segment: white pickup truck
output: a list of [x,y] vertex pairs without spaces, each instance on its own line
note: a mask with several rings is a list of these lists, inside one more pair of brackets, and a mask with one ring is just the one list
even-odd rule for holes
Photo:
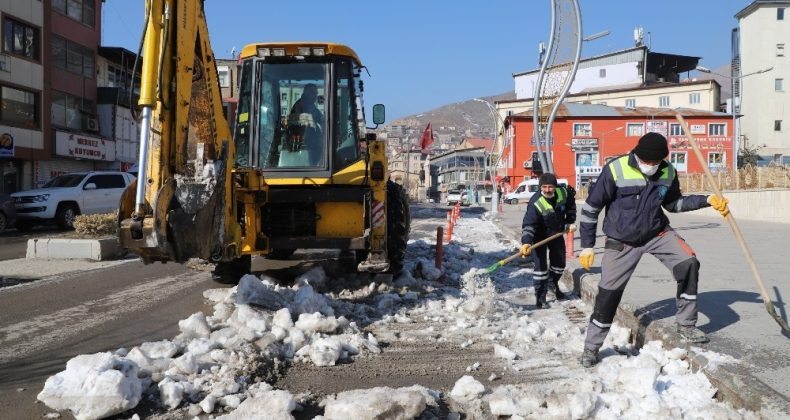
[[71,229],[76,215],[81,214],[96,214],[112,212],[118,209],[120,198],[124,190],[135,178],[131,173],[112,171],[94,171],[64,174],[54,178],[39,189],[25,191],[12,194],[17,214],[16,228],[20,231],[30,230],[34,225],[53,220],[63,229]]

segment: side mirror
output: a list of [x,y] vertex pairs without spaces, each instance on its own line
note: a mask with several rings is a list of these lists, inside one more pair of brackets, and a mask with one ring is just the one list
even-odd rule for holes
[[88,183],[82,188],[85,190],[95,190],[97,187],[95,183]]
[[377,125],[382,124],[384,123],[385,119],[385,106],[382,104],[375,104],[373,107],[373,123]]

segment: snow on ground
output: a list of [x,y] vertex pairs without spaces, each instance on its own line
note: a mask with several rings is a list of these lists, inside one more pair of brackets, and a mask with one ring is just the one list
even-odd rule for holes
[[[535,380],[523,383],[497,385],[501,373],[492,372],[485,383],[463,374],[451,389],[433,390],[417,385],[396,389],[383,387],[345,391],[322,399],[323,419],[404,419],[435,416],[441,399],[450,408],[449,418],[495,418],[502,415],[512,418],[697,418],[714,419],[759,418],[755,413],[733,409],[713,399],[716,390],[702,373],[690,371],[684,349],[663,349],[660,341],[650,342],[637,352],[629,343],[630,331],[615,325],[601,353],[603,360],[596,368],[584,370],[577,363],[583,344],[584,324],[568,315],[587,309],[581,300],[552,301],[550,310],[534,310],[529,270],[516,263],[487,276],[485,268],[514,251],[516,244],[504,239],[495,224],[479,218],[460,218],[451,244],[446,245],[442,271],[433,267],[433,237],[425,233],[411,235],[404,272],[391,284],[371,284],[353,290],[319,293],[329,281],[320,266],[304,274],[289,288],[263,276],[244,276],[236,288],[207,290],[203,296],[213,304],[213,314],[197,313],[179,322],[180,334],[169,340],[143,343],[132,348],[75,357],[68,362],[65,370],[49,378],[37,398],[55,410],[70,410],[77,419],[102,418],[129,410],[145,399],[165,409],[191,416],[210,414],[225,419],[292,419],[304,396],[273,388],[267,381],[266,370],[285,362],[332,366],[362,353],[375,357],[383,351],[367,325],[379,332],[391,323],[442,322],[449,326],[440,335],[419,329],[393,339],[405,340],[440,340],[458,342],[460,351],[476,342],[490,343],[492,355],[503,360],[512,372],[535,373]],[[441,223],[445,212],[422,208],[413,214],[424,220]],[[738,362],[717,357],[709,351],[705,356],[714,363]],[[479,371],[481,363],[474,363],[466,371]]]

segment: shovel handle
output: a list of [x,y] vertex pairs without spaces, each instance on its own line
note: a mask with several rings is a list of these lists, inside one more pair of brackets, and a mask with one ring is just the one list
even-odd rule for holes
[[[770,315],[777,321],[784,331],[790,332],[790,329],[785,321],[780,318],[776,312],[772,301],[768,294],[749,248],[731,212],[730,212],[724,218],[728,222],[738,241],[750,267],[753,275],[758,286],[765,306]],[[694,137],[690,132],[687,124],[684,119],[680,114],[676,114],[676,118],[681,125],[684,132],[692,148],[694,153],[702,167],[706,178],[716,196],[723,198],[722,194],[717,183],[713,177]]]

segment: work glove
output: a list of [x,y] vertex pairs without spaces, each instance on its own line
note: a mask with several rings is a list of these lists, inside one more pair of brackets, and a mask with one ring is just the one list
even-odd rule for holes
[[715,195],[711,195],[707,197],[707,202],[716,210],[723,216],[721,217],[726,217],[729,213],[729,209],[727,204],[729,200],[721,196]]
[[567,233],[571,233],[576,231],[576,227],[575,224],[566,224],[565,227],[565,232]]
[[578,259],[580,263],[584,269],[589,271],[591,267],[595,260],[595,256],[593,248],[584,248],[579,255]]
[[530,255],[532,251],[531,244],[523,244],[520,249],[520,253],[522,258],[525,258]]

